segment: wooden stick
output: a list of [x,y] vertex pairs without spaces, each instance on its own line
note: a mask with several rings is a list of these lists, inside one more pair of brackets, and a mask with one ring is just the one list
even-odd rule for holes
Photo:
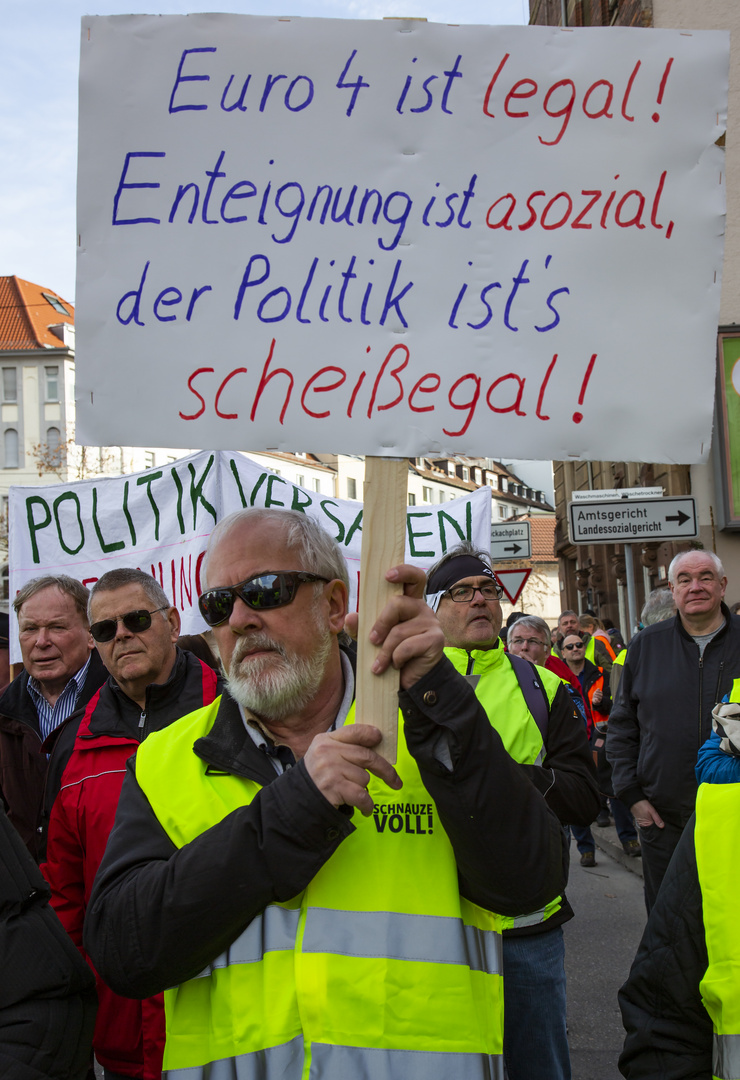
[[365,458],[364,501],[359,598],[359,618],[356,711],[357,722],[372,724],[381,730],[383,737],[377,751],[393,765],[397,757],[398,690],[400,673],[391,667],[381,676],[373,675],[370,669],[379,650],[367,640],[369,632],[379,613],[392,596],[402,591],[402,587],[385,581],[386,570],[405,561],[408,466],[408,459],[370,457]]

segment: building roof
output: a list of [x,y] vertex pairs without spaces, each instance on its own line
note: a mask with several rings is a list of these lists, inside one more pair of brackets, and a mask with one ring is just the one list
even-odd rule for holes
[[53,333],[48,327],[66,323],[74,326],[74,307],[52,290],[13,276],[0,277],[0,349],[11,350],[33,350],[46,347],[61,348],[60,334]]
[[555,534],[556,522],[555,513],[549,514],[518,515],[515,520],[520,521],[529,521],[531,530],[532,560],[539,562],[557,562],[557,557],[555,553]]

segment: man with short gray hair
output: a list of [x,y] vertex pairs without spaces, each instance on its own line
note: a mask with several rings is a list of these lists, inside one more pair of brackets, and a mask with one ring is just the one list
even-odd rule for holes
[[691,549],[677,554],[669,566],[669,583],[677,611],[675,616],[646,627],[629,644],[616,699],[609,718],[606,752],[612,768],[615,794],[629,807],[639,828],[644,872],[646,906],[650,912],[671,856],[694,809],[697,787],[694,770],[699,749],[711,732],[712,710],[729,691],[740,667],[740,617],[731,614],[723,601],[727,580],[720,560],[713,553]]
[[43,742],[74,710],[88,701],[108,675],[94,650],[87,617],[88,590],[77,580],[66,575],[48,575],[27,581],[12,602],[18,621],[19,639],[24,669],[10,684],[0,698],[0,794],[10,819],[37,862],[44,858],[45,844],[43,798],[47,772],[47,757],[41,750]]

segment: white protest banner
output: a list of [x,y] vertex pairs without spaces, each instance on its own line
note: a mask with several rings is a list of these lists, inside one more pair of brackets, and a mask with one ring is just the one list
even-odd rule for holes
[[405,457],[422,454],[697,462],[707,458],[711,429],[725,206],[723,151],[715,145],[725,126],[730,34],[663,30],[445,26],[409,20],[369,21],[192,15],[87,17],[82,20],[78,207],[77,436],[82,443],[149,445],[153,437],[172,446],[304,449]]
[[[295,485],[239,453],[205,451],[144,473],[45,486],[11,487],[9,498],[10,549],[13,553],[9,584],[11,598],[29,579],[48,574],[66,573],[90,585],[109,569],[134,566],[153,574],[182,615],[183,633],[199,633],[207,628],[196,607],[201,585],[200,570],[207,540],[217,520],[245,506],[296,509],[313,517],[337,540],[348,564],[351,590],[350,610],[357,610],[363,513],[361,503],[328,497]],[[438,506],[417,506],[408,510],[406,558],[425,569],[461,540],[468,539],[487,551],[490,545],[491,493],[487,487]],[[11,628],[11,663],[20,661],[16,629]]]

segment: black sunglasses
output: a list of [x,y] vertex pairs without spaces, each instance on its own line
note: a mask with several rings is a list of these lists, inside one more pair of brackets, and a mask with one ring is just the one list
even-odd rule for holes
[[586,647],[581,643],[570,643],[572,644],[567,644],[562,647],[566,650],[570,650],[577,649]]
[[221,625],[230,618],[237,596],[247,606],[256,610],[267,610],[287,605],[292,602],[300,585],[309,582],[328,582],[329,579],[313,573],[300,571],[298,572],[267,572],[245,580],[233,586],[209,589],[199,597],[198,602],[200,611],[205,621],[212,627]]
[[101,620],[92,624],[90,628],[90,632],[95,641],[102,643],[110,642],[116,636],[118,620],[122,622],[125,628],[132,633],[141,633],[146,631],[151,627],[153,614],[167,610],[169,605],[164,606],[151,612],[144,609],[135,610],[114,618]]

